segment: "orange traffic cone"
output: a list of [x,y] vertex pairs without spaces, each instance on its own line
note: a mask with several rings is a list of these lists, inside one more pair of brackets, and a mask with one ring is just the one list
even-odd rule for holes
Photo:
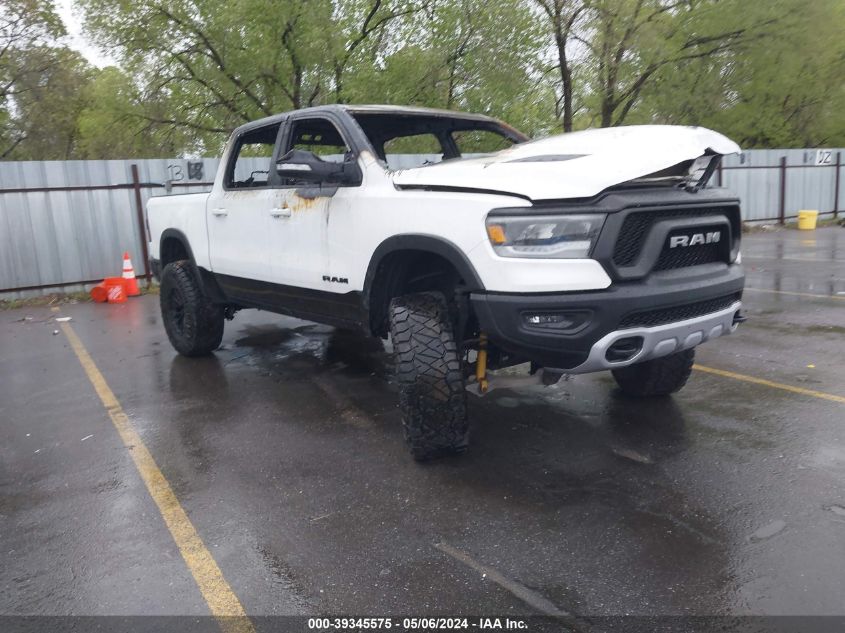
[[122,276],[124,280],[126,295],[131,296],[136,296],[140,295],[140,292],[130,257],[128,252],[125,252],[123,258],[123,271]]

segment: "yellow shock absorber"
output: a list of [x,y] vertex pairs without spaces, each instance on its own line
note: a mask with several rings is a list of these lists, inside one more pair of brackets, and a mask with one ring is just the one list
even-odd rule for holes
[[488,389],[487,370],[487,334],[481,331],[479,338],[479,346],[476,367],[476,379],[481,393],[486,393]]

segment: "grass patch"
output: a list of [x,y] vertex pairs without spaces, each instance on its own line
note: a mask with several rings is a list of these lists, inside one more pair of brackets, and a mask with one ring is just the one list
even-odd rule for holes
[[[841,226],[845,226],[845,221],[842,217],[835,219],[832,217],[820,218],[817,219],[816,228],[821,228]],[[787,222],[785,228],[794,230],[798,230],[798,222],[796,220]]]
[[[0,300],[0,311],[14,310],[23,308],[52,306],[68,304],[72,304],[92,301],[88,292],[80,291],[75,292],[59,292],[41,296],[22,299]],[[142,295],[152,294],[159,295],[159,286],[155,283],[147,289],[142,282],[138,282]]]

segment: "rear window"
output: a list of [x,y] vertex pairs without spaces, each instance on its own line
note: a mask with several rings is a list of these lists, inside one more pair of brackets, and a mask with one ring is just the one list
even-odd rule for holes
[[363,111],[352,114],[369,140],[378,157],[391,169],[411,168],[498,151],[527,140],[527,136],[501,122],[479,116],[431,112],[409,112],[405,111],[389,112]]
[[483,154],[495,152],[506,149],[512,146],[515,142],[499,134],[486,130],[461,130],[452,132],[452,137],[462,157],[474,154]]
[[281,154],[285,153],[292,148],[311,152],[326,161],[335,162],[343,162],[345,156],[350,150],[339,131],[332,122],[321,118],[295,120],[291,135],[291,141]]
[[389,169],[399,169],[416,167],[428,164],[434,164],[443,160],[444,150],[438,138],[433,134],[418,134],[414,135],[404,136],[392,138],[384,143],[384,157]]

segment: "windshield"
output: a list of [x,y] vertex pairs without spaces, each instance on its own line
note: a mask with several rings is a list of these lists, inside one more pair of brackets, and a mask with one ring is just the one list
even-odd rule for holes
[[430,114],[382,113],[352,113],[355,119],[365,133],[378,157],[391,170],[404,169],[434,164],[442,161],[475,157],[506,149],[514,144],[528,140],[526,136],[516,130],[494,120]]

